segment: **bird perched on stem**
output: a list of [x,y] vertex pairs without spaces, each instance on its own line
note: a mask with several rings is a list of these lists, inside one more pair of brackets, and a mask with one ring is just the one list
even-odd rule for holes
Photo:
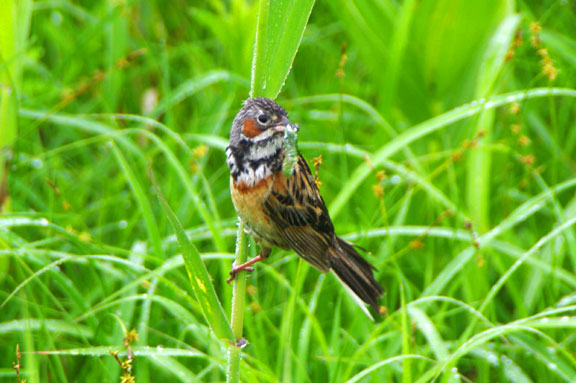
[[248,232],[262,248],[258,256],[241,265],[233,265],[229,281],[233,280],[240,270],[253,270],[251,265],[268,257],[273,246],[285,249],[291,249],[317,269],[324,273],[333,270],[338,278],[362,301],[378,310],[378,299],[384,291],[374,278],[373,267],[356,251],[353,245],[336,236],[333,224],[308,165],[302,155],[298,155],[287,176],[283,164],[287,155],[285,133],[288,129],[292,130],[296,127],[288,119],[286,111],[273,100],[265,98],[250,98],[236,116],[231,129],[229,145],[226,150],[227,160],[231,175],[230,180],[231,196],[238,215],[245,225]]

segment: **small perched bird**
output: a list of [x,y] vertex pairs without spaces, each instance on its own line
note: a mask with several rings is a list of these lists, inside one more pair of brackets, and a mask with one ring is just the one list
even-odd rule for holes
[[382,294],[383,289],[374,279],[372,266],[359,254],[351,244],[336,236],[333,224],[321,195],[305,159],[299,154],[291,175],[287,177],[282,170],[283,162],[286,155],[284,133],[288,127],[294,127],[288,119],[286,111],[274,101],[266,98],[252,98],[247,100],[234,119],[226,152],[230,175],[231,196],[238,215],[245,225],[247,231],[261,247],[259,255],[243,264],[232,266],[230,282],[240,270],[253,271],[251,265],[268,257],[273,246],[292,250],[323,273],[333,270],[339,279],[362,301],[378,310],[378,299]]

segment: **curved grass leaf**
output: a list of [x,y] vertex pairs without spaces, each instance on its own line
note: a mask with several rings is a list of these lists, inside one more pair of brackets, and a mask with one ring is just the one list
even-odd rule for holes
[[[434,381],[436,377],[445,371],[447,366],[454,364],[461,358],[469,353],[473,350],[487,343],[492,339],[516,333],[531,333],[547,339],[547,337],[536,329],[541,328],[558,328],[573,329],[576,325],[576,321],[568,317],[564,317],[559,319],[534,316],[529,318],[525,318],[514,322],[485,330],[471,337],[459,347],[446,359],[438,363],[417,380],[417,383],[421,383]],[[572,382],[571,377],[575,376],[576,366],[566,363],[548,364],[549,369],[555,372],[567,382]],[[548,312],[552,315],[552,309]]]
[[[207,358],[206,355],[197,350],[190,349],[165,348],[158,346],[159,347],[139,346],[132,346],[132,352],[135,357],[142,356],[152,356],[156,355],[186,357],[194,357]],[[108,356],[113,348],[113,346],[95,346],[97,347],[76,348],[63,350],[39,351],[36,353],[46,355],[60,355],[83,356]],[[122,350],[118,352],[118,356],[122,357],[126,357],[128,351]]]
[[178,88],[174,90],[170,97],[162,100],[154,110],[150,113],[150,117],[157,118],[164,113],[170,108],[194,94],[203,90],[207,87],[222,82],[237,83],[241,85],[248,85],[246,80],[238,76],[223,70],[216,71],[211,71],[204,73],[181,84]]
[[383,367],[393,363],[398,363],[403,361],[407,359],[419,360],[430,361],[430,359],[419,355],[400,355],[386,359],[374,364],[355,375],[350,379],[345,382],[348,383],[355,383],[363,381],[362,379],[368,376],[373,372]]
[[161,239],[150,203],[141,185],[126,158],[118,148],[116,144],[112,142],[112,149],[121,167],[124,172],[142,212],[152,247],[156,256],[163,259],[163,252]]
[[182,251],[182,254],[192,288],[201,307],[205,318],[208,324],[219,339],[229,342],[234,341],[234,334],[217,295],[207,270],[198,251],[195,247],[189,240],[181,224],[163,196],[151,173],[154,189],[158,197],[164,212],[175,232]]
[[470,352],[471,355],[483,360],[494,368],[502,368],[504,374],[507,380],[505,381],[512,383],[531,383],[533,382],[525,372],[512,360],[503,355],[500,356],[495,352],[480,348]]
[[[468,208],[471,220],[480,232],[485,232],[489,227],[490,222],[489,218],[490,184],[487,180],[491,176],[492,152],[483,147],[492,141],[492,133],[495,115],[494,109],[488,109],[479,114],[476,126],[476,135],[483,134],[483,146],[471,150],[469,155],[467,169],[467,186]],[[476,98],[485,98],[494,93],[505,63],[506,54],[514,37],[520,18],[517,14],[511,14],[503,20],[491,39],[484,54],[477,83]],[[477,288],[472,290],[483,291],[479,287],[486,283],[480,275],[471,277],[470,285],[476,285]]]
[[348,179],[345,185],[340,193],[330,206],[329,210],[333,219],[340,213],[358,187],[371,173],[371,168],[378,167],[384,161],[413,142],[441,129],[448,127],[453,123],[475,115],[485,110],[520,101],[541,97],[552,97],[563,96],[576,98],[576,89],[558,88],[536,88],[528,90],[516,91],[492,97],[488,100],[479,100],[463,105],[441,115],[419,124],[401,134],[383,146],[370,158],[372,164],[365,163],[361,164]]
[[50,332],[57,334],[65,334],[71,336],[75,336],[89,338],[93,337],[93,330],[85,326],[77,324],[72,324],[68,321],[53,319],[22,319],[18,320],[14,320],[0,323],[0,334],[15,333],[21,333],[27,331],[39,331],[46,329]]
[[[497,226],[487,233],[478,238],[478,242],[481,247],[485,246],[503,233],[524,221],[534,214],[542,209],[545,205],[545,201],[549,198],[552,193],[558,193],[571,187],[576,186],[576,179],[572,179],[538,195],[527,201],[514,211]],[[450,261],[449,263],[429,285],[423,291],[422,296],[433,295],[438,295],[443,288],[449,283],[459,270],[472,258],[475,253],[474,247],[470,246],[464,250]]]

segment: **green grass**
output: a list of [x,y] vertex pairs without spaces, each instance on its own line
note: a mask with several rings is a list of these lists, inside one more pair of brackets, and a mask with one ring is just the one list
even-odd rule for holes
[[[95,1],[82,3],[66,1],[6,2],[0,8],[0,135],[9,196],[0,218],[0,382],[18,382],[14,366],[17,344],[22,352],[20,375],[29,382],[121,382],[122,369],[109,351],[118,351],[120,360],[127,360],[126,333],[134,328],[140,337],[130,345],[137,382],[222,382],[239,371],[241,382],[572,382],[576,373],[576,161],[576,10],[570,1],[426,1],[350,0],[285,2],[232,0],[228,2]],[[339,234],[370,251],[366,256],[378,269],[376,276],[385,289],[382,317],[372,323],[331,275],[322,275],[289,251],[276,250],[246,281],[245,303],[240,302],[243,287],[225,284],[232,263],[238,229],[230,197],[224,151],[232,119],[251,90],[254,95],[275,96],[300,126],[299,147],[309,161],[322,154],[321,190]],[[245,257],[255,256],[259,248],[247,238]],[[228,346],[241,336],[249,342],[241,349]],[[542,26],[537,39],[532,22]]]

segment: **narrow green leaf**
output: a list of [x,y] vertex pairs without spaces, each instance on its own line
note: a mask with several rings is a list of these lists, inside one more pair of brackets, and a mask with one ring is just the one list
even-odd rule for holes
[[150,203],[141,185],[128,162],[126,158],[118,148],[116,144],[112,142],[112,149],[119,163],[127,178],[142,212],[146,225],[151,244],[156,256],[162,258],[163,251],[161,239]]
[[[10,148],[14,144],[17,134],[18,118],[17,120],[18,112],[18,106],[17,95],[14,89],[10,84],[6,85],[2,84],[0,79],[0,149]],[[6,167],[2,164],[1,168],[3,169]],[[0,65],[2,65],[1,60]]]
[[217,296],[213,285],[207,270],[196,247],[189,241],[181,224],[165,199],[151,174],[154,188],[164,212],[175,232],[182,251],[182,255],[192,288],[201,307],[206,321],[219,339],[229,342],[234,341],[234,334],[220,302]]
[[[493,151],[488,148],[493,140],[493,127],[496,113],[495,109],[487,109],[478,115],[474,136],[482,138],[478,146],[470,149],[468,156],[466,177],[467,175],[467,209],[475,230],[481,233],[486,232],[490,226],[490,213],[492,166]],[[483,100],[496,92],[499,85],[497,81],[504,68],[506,55],[514,37],[516,29],[520,19],[519,15],[511,14],[503,20],[491,38],[483,58],[479,73],[475,98]],[[472,300],[476,300],[485,294],[488,288],[488,279],[486,269],[477,268],[467,280],[464,289],[466,293]],[[497,173],[500,169],[494,169]]]
[[429,345],[435,355],[436,359],[441,360],[445,359],[448,355],[448,349],[433,321],[428,317],[424,311],[416,307],[411,306],[407,309],[410,316],[418,328],[426,338]]
[[506,55],[512,43],[517,28],[520,21],[520,16],[516,14],[510,14],[502,21],[489,42],[484,54],[479,72],[480,75],[477,82],[476,95],[477,98],[489,96],[494,91],[497,80],[503,69],[506,59]]
[[[504,374],[507,380],[505,381],[512,383],[534,383],[525,372],[512,360],[502,355],[499,357],[498,353],[486,349],[478,348],[470,352],[471,355],[483,360],[494,368],[502,368]],[[500,362],[504,360],[504,364]]]
[[229,72],[221,70],[214,70],[202,74],[186,81],[173,90],[169,97],[163,98],[156,108],[148,115],[153,118],[157,118],[175,105],[181,102],[187,98],[203,90],[208,87],[222,82],[225,83],[234,83],[247,86],[247,80]]
[[[17,135],[18,123],[18,93],[20,89],[20,81],[22,69],[23,57],[32,11],[32,0],[2,0],[0,4],[0,149],[12,146]],[[0,164],[0,176],[2,176],[4,166],[4,158]]]
[[89,338],[93,336],[93,331],[88,327],[66,321],[54,319],[21,319],[19,320],[14,320],[0,323],[0,334],[17,333],[21,333],[27,331],[39,331],[44,328],[48,329],[51,332],[57,334],[65,334],[69,336],[72,336]]
[[[476,134],[483,134],[481,147],[471,149],[467,167],[467,185],[468,207],[472,221],[475,225],[475,229],[484,233],[488,228],[490,223],[489,218],[490,183],[488,181],[491,176],[492,151],[485,148],[492,142],[492,130],[495,114],[492,108],[481,113],[476,124]],[[507,52],[511,45],[520,18],[517,14],[513,14],[504,19],[492,37],[485,52],[479,72],[475,99],[484,99],[494,93],[498,79],[503,69]]]
[[[133,346],[132,350],[134,357],[151,357],[156,355],[186,357],[195,357],[206,358],[206,355],[194,349],[183,349],[158,347],[138,346]],[[81,356],[103,356],[110,355],[110,351],[113,350],[113,346],[95,346],[97,347],[76,348],[70,349],[43,351],[38,351],[37,354],[48,355],[58,355]],[[120,357],[127,357],[127,351],[123,350],[119,350],[118,355]]]
[[429,361],[431,360],[420,355],[399,355],[386,359],[374,364],[355,375],[350,379],[345,382],[348,383],[353,383],[362,382],[364,378],[368,376],[373,372],[383,367],[393,363],[403,362],[407,359],[414,360],[418,360]]
[[290,71],[295,56],[303,36],[305,28],[314,4],[314,0],[261,0],[260,3],[254,55],[252,65],[251,88],[251,97],[262,96],[274,99],[279,94]]
[[16,66],[14,62],[16,30],[15,31],[16,17],[16,3],[12,0],[5,0],[0,2],[0,101],[0,183],[5,179],[6,161],[4,150],[12,146],[17,134],[17,127],[18,103],[16,89],[16,84],[14,78],[14,71]]
[[[170,374],[178,379],[178,381],[185,382],[195,383],[196,382],[202,382],[189,368],[195,364],[191,363],[183,363],[179,362],[176,358],[162,355],[161,353],[156,353],[158,354],[153,354],[148,357],[152,363],[154,363],[158,369]],[[140,374],[138,374],[138,379],[140,382]]]

